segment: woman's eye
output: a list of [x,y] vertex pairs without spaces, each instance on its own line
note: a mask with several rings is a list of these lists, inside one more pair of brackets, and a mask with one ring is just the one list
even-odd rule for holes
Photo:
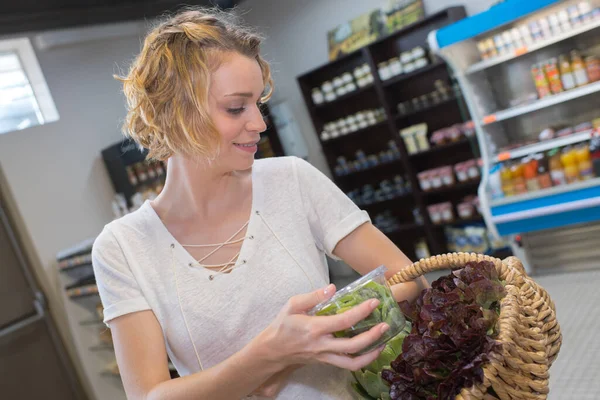
[[241,114],[245,109],[245,107],[241,107],[237,108],[230,108],[227,110],[230,114],[237,115]]

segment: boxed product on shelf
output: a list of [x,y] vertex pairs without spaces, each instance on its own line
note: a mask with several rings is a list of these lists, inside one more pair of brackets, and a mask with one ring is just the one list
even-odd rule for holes
[[453,207],[451,202],[447,201],[442,203],[434,204],[427,207],[428,211],[431,221],[435,224],[448,223],[454,221],[455,217]]
[[409,154],[415,154],[421,151],[425,151],[429,149],[429,144],[427,138],[427,123],[420,123],[400,130],[400,135],[402,138]]
[[466,182],[478,179],[480,176],[480,160],[472,159],[457,164],[453,166],[445,166],[420,172],[417,176],[420,186],[423,191],[427,191],[444,187],[450,187],[454,185],[458,182]]

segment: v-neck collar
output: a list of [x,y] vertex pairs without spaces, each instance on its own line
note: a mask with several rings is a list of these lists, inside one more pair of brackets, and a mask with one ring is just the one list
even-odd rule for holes
[[[221,277],[233,275],[240,266],[246,264],[249,259],[253,254],[256,248],[256,232],[258,228],[257,220],[263,204],[263,194],[258,166],[259,162],[255,161],[253,165],[251,173],[252,189],[251,200],[252,204],[245,237],[240,249],[240,253],[232,270],[226,274],[220,274]],[[208,276],[214,276],[216,272],[197,265],[197,261],[194,258],[171,233],[152,206],[148,199],[142,206],[161,232],[164,241],[163,246],[171,251],[179,262],[190,268],[204,272]]]

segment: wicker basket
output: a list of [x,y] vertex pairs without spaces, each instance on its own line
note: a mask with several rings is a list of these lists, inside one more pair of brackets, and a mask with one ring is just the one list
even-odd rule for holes
[[491,386],[501,400],[513,400],[546,399],[549,391],[548,383],[550,366],[557,357],[561,344],[562,338],[553,303],[546,291],[527,276],[521,262],[515,257],[510,257],[504,260],[482,255],[463,253],[451,253],[423,259],[404,269],[388,280],[391,285],[407,282],[432,271],[462,268],[467,262],[490,261],[495,265],[501,280],[506,281],[507,296],[501,300],[498,341],[502,344],[500,353],[491,353],[491,360],[483,368],[484,378],[482,383],[469,388],[464,388],[455,399],[459,400],[483,399],[490,400],[497,398],[485,393]]

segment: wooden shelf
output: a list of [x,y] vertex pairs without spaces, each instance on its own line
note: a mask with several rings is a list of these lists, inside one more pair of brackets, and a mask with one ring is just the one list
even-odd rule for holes
[[407,198],[412,198],[413,196],[413,192],[409,192],[402,195],[396,196],[392,198],[374,202],[372,203],[367,204],[363,204],[357,205],[362,208],[380,207],[385,204],[390,203],[392,203],[399,200]]
[[469,181],[457,183],[451,186],[447,186],[436,189],[421,192],[424,196],[437,195],[466,189],[475,188],[479,185],[480,179],[475,179]]
[[[432,131],[466,121],[460,111],[460,97],[453,97],[403,115],[398,114],[396,104],[405,97],[409,97],[432,90],[433,80],[440,79],[447,81],[453,80],[449,69],[443,60],[435,58],[427,65],[410,73],[398,75],[383,82],[377,74],[378,62],[397,56],[399,49],[407,50],[419,46],[426,46],[429,32],[467,17],[463,6],[448,8],[427,16],[418,21],[336,60],[316,68],[299,76],[297,80],[314,127],[319,136],[324,123],[357,111],[361,107],[365,108],[363,100],[375,103],[384,110],[388,120],[346,135],[320,142],[329,165],[335,169],[339,155],[352,159],[352,154],[360,148],[370,154],[386,150],[386,142],[393,141],[398,145],[399,158],[373,167],[343,175],[335,175],[334,180],[339,187],[346,191],[364,184],[376,184],[390,175],[402,174],[412,186],[412,194],[361,206],[372,213],[387,207],[406,220],[406,204],[414,205],[423,216],[427,214],[428,195],[437,195],[436,200],[448,198],[454,200],[456,195],[453,191],[477,186],[473,183],[459,184],[453,187],[425,193],[419,190],[418,169],[427,167],[424,163],[430,159],[414,159],[429,154],[448,159],[447,164],[461,161],[465,152],[473,150],[467,138],[447,146],[436,147],[410,156],[398,132],[404,122],[419,119],[427,123]],[[372,85],[347,94],[331,102],[317,106],[312,101],[313,88],[339,74],[350,71],[364,63],[368,65],[375,78]],[[440,239],[438,228],[426,217],[423,224],[409,223],[401,225],[397,231],[385,233],[398,244],[409,245],[404,250],[406,254],[415,255],[411,243],[422,238],[426,240],[432,253],[440,253],[445,246],[445,242]]]
[[358,88],[351,92],[347,93],[342,96],[338,97],[332,101],[322,103],[318,105],[314,105],[315,109],[319,110],[324,109],[330,108],[332,106],[338,105],[348,99],[352,98],[361,94],[362,93],[373,90],[375,85],[370,84],[364,87]]
[[336,137],[320,142],[324,145],[329,145],[332,143],[338,142],[341,140],[356,136],[364,133],[371,130],[385,127],[387,123],[387,120],[383,120],[373,125],[368,126],[347,134]]
[[405,81],[416,77],[420,75],[446,65],[443,61],[438,60],[431,63],[426,66],[412,72],[406,74],[402,74],[394,77],[390,79],[383,81],[382,84],[385,87],[389,87]]
[[336,175],[334,179],[345,179],[358,176],[358,175],[371,172],[387,169],[392,166],[401,166],[403,163],[402,159],[397,159],[392,161],[380,164],[376,166],[368,168],[363,170],[352,172],[346,175]]
[[465,219],[458,218],[450,222],[445,222],[437,224],[432,224],[437,227],[443,227],[452,226],[477,222],[483,222],[484,220],[482,216],[480,215],[475,215],[475,216]]
[[467,143],[470,143],[470,139],[465,137],[458,141],[445,145],[431,147],[430,149],[420,152],[409,155],[410,158],[415,158],[428,155],[446,151],[450,149],[455,149]]
[[458,101],[457,97],[454,96],[450,98],[431,105],[418,110],[415,110],[405,114],[399,114],[394,117],[397,121],[408,118],[415,115],[432,110],[433,109],[440,107],[447,104],[454,103]]

